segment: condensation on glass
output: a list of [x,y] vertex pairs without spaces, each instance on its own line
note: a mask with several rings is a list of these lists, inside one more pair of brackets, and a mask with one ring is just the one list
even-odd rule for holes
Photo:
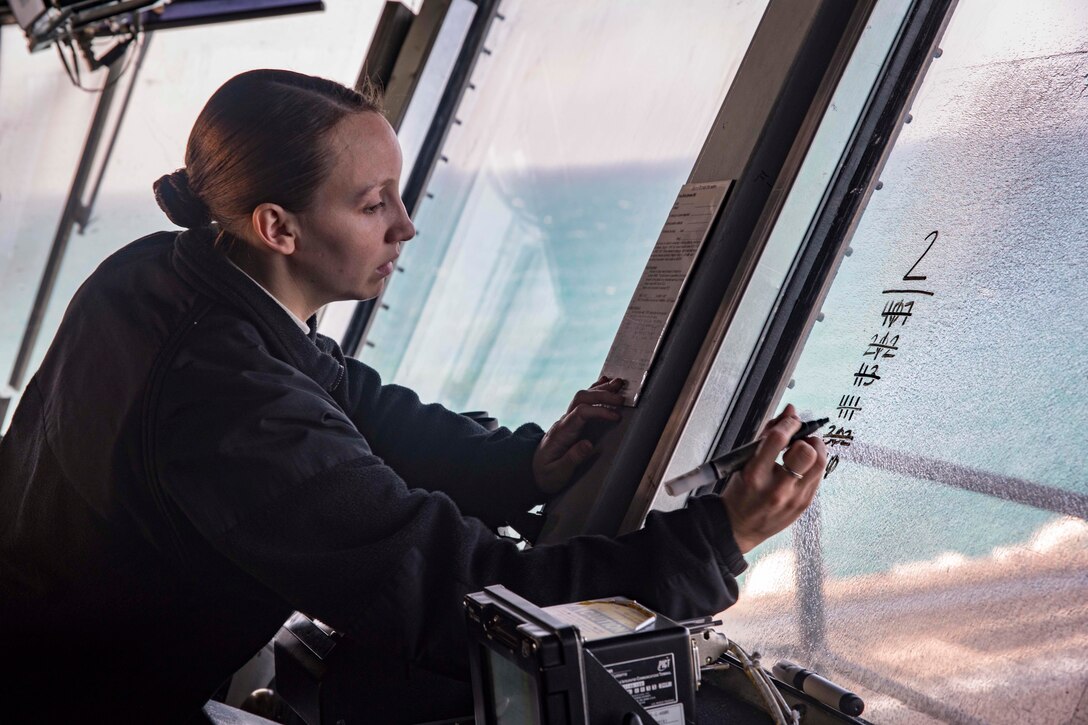
[[455,409],[485,408],[507,426],[528,420],[551,421],[563,413],[574,391],[594,382],[666,215],[691,167],[765,8],[766,0],[640,3],[636,13],[623,1],[587,3],[567,0],[558,3],[506,2],[490,34],[416,219],[418,235],[400,258],[405,273],[394,275],[361,357],[390,380]]
[[1076,0],[962,0],[882,176],[882,189],[873,195],[795,372],[787,400],[833,419],[825,435],[835,462],[822,486],[816,509],[797,526],[754,551],[738,605],[723,615],[728,633],[765,656],[800,658],[856,689],[869,704],[866,716],[879,723],[1088,723],[1088,481],[1086,477],[1088,265],[1088,5]]

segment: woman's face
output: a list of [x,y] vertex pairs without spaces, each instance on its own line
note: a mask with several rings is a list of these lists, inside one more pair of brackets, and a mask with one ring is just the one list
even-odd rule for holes
[[335,300],[358,300],[376,297],[393,270],[403,242],[413,238],[415,230],[400,197],[401,152],[394,131],[381,115],[371,112],[349,114],[335,126],[326,138],[332,158],[328,175],[318,188],[308,209],[297,215],[299,231],[295,252],[291,256],[294,278],[314,309]]

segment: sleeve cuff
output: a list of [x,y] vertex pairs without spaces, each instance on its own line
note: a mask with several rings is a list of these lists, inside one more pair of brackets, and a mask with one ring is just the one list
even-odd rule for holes
[[527,510],[532,507],[547,502],[552,496],[542,491],[537,484],[533,471],[533,456],[544,434],[540,427],[532,423],[526,423],[515,430],[501,443],[504,449],[502,458],[509,463],[496,479],[495,484],[515,499],[512,503],[521,510]]
[[526,423],[515,430],[512,434],[512,438],[517,440],[518,456],[520,469],[519,474],[532,483],[534,489],[539,490],[533,471],[533,457],[544,435],[544,431],[535,423]]
[[748,565],[733,537],[732,526],[726,510],[719,497],[714,494],[690,498],[686,507],[692,511],[699,526],[703,528],[702,534],[709,540],[721,543],[714,547],[719,563],[735,577],[744,572]]

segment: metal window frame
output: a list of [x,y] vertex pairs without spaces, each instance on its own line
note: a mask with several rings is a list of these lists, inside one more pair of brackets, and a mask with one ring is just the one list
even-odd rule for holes
[[[424,0],[418,14],[398,0],[386,0],[373,34],[355,85],[361,91],[367,84],[382,95],[383,114],[393,129],[400,135],[414,117],[433,115],[433,109],[416,109],[417,92],[439,84],[444,91],[446,81],[441,79],[460,51],[461,39],[458,35],[464,8],[471,5],[475,15],[475,0]],[[319,312],[318,331],[340,341],[347,354],[356,355],[361,342],[355,342],[351,324],[359,309],[360,301],[346,300],[328,304]],[[401,141],[405,165],[415,164],[415,149],[409,148],[402,136]],[[450,59],[444,38],[447,33],[456,38],[457,46]]]
[[[760,347],[750,361],[712,456],[726,452],[755,436],[775,403],[783,395],[809,335],[882,170],[891,153],[932,60],[939,55],[937,46],[959,0],[918,1],[910,8],[901,33],[873,89],[868,108],[860,120],[838,174],[808,232],[775,311],[764,330]],[[859,444],[855,456],[882,470],[908,472],[949,485],[1053,512],[1088,519],[1088,496],[1034,482],[863,444]]]
[[[392,78],[400,63],[402,67],[408,63],[408,52],[406,48],[409,35],[416,23],[417,16],[404,4],[395,0],[387,0],[377,23],[355,85],[358,90],[368,83],[383,88],[392,85]],[[387,91],[383,100],[387,119],[396,128],[408,104]],[[407,99],[411,96],[403,93]]]
[[[147,33],[138,45],[128,51],[137,54],[128,73],[128,84],[111,129],[106,127],[120,86],[121,76],[129,62],[128,52],[109,65],[76,170],[50,249],[12,368],[7,387],[0,392],[0,431],[6,421],[12,404],[20,395],[72,234],[78,224],[81,234],[89,219],[119,134],[153,34]],[[108,133],[109,138],[104,153],[99,156],[99,146]],[[90,187],[90,196],[84,201]]]
[[713,355],[753,273],[771,229],[834,88],[876,0],[842,3],[835,0],[771,0],[690,176],[692,182],[735,179],[734,186],[710,232],[645,385],[638,407],[628,410],[623,421],[600,440],[600,456],[559,500],[550,505],[541,543],[553,543],[583,533],[613,535],[638,528],[647,513],[671,453],[712,362]]
[[765,327],[760,346],[751,359],[713,454],[725,452],[756,435],[774,402],[782,395],[844,256],[851,239],[904,122],[905,117],[929,67],[957,0],[917,0],[909,10],[900,33],[877,79],[868,104],[818,214],[814,218],[772,316]]
[[[471,0],[478,6],[452,68],[444,91],[407,180],[401,196],[410,217],[415,218],[431,177],[441,158],[441,150],[454,123],[456,110],[465,94],[470,88],[470,79],[479,57],[487,51],[485,42],[493,22],[504,18],[499,12],[499,0]],[[341,346],[347,355],[357,355],[363,345],[372,326],[383,297],[395,276],[387,280],[382,292],[378,297],[357,303],[341,342]],[[433,32],[436,37],[440,26],[434,26]],[[398,92],[391,87],[389,92]],[[443,0],[448,6],[450,0]]]

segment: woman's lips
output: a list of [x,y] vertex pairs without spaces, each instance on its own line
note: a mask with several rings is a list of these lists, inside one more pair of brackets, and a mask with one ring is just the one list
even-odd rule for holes
[[378,276],[383,278],[388,276],[392,274],[394,267],[394,262],[390,261],[377,268],[376,273],[377,271]]

